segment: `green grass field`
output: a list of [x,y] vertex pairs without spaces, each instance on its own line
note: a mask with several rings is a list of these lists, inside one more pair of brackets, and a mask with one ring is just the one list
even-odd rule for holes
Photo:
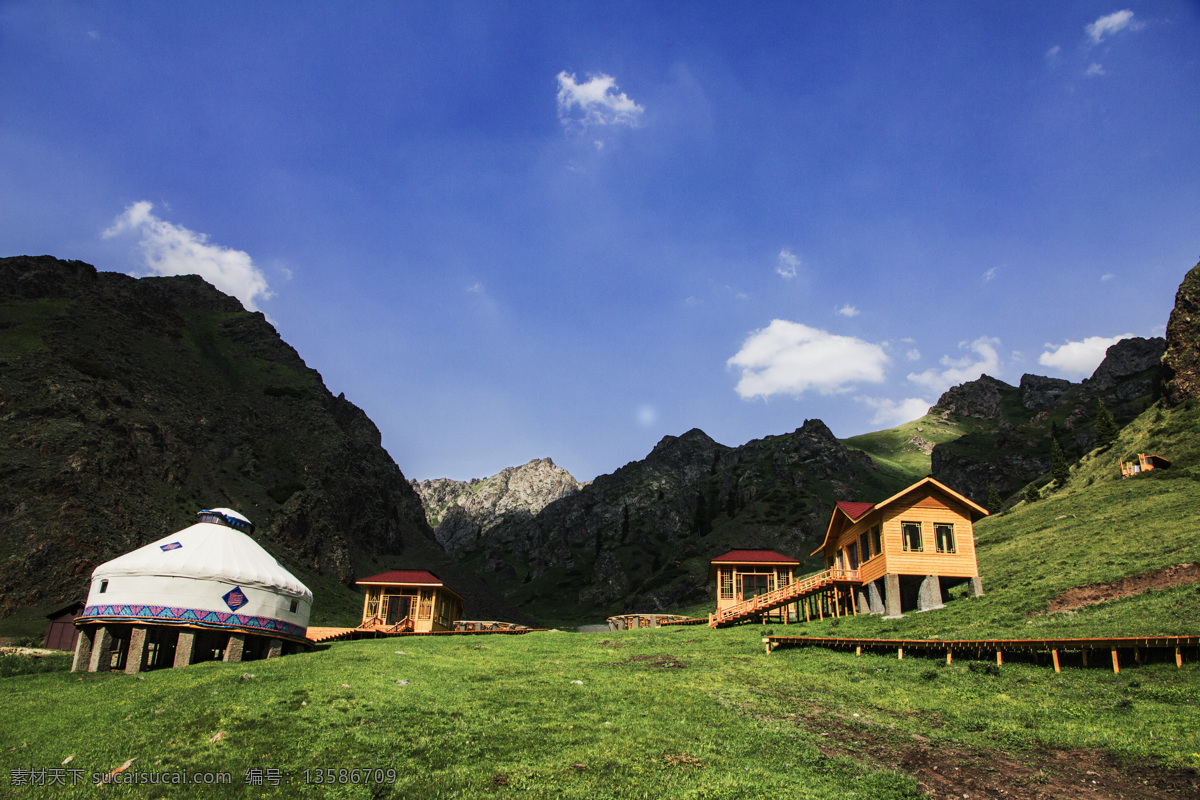
[[[1118,444],[1079,463],[1066,487],[977,524],[976,537],[986,596],[952,600],[945,609],[888,621],[866,615],[784,626],[680,627],[600,634],[543,632],[514,636],[415,637],[342,643],[277,660],[239,664],[210,663],[134,676],[66,673],[65,658],[36,664],[0,658],[0,678],[8,724],[0,727],[0,793],[18,797],[276,797],[303,795],[355,798],[611,797],[728,798],[764,795],[791,798],[917,798],[924,790],[978,796],[978,786],[1001,785],[1015,797],[1074,796],[1081,780],[1096,797],[1194,796],[1200,759],[1200,663],[1151,662],[1125,665],[1121,674],[1068,662],[1061,674],[1033,661],[1008,662],[999,671],[986,662],[866,655],[792,647],[764,653],[764,634],[895,638],[1078,637],[1197,633],[1200,583],[1156,590],[1063,613],[1047,614],[1047,604],[1064,590],[1200,560],[1198,452],[1192,437],[1200,407],[1168,412],[1152,409],[1125,430]],[[95,787],[90,776],[107,774],[132,759],[128,774],[228,773],[228,785]],[[1116,456],[1142,451],[1173,458],[1172,470],[1128,480],[1114,478]],[[62,780],[66,786],[28,787],[12,784],[29,777]],[[1124,788],[1093,793],[1120,779]]]

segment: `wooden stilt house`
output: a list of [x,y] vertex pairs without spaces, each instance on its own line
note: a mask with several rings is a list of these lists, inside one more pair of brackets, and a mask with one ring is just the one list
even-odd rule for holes
[[989,514],[984,508],[932,478],[926,478],[879,503],[839,502],[833,512],[824,542],[812,554],[824,556],[826,567],[854,584],[856,611],[897,616],[908,610],[927,610],[942,606],[949,588],[968,581],[975,596],[983,593],[974,547],[973,522]]
[[447,586],[434,573],[424,570],[393,570],[388,572],[358,580],[356,584],[365,588],[363,615],[359,629],[394,633],[450,631],[463,616],[463,598]]

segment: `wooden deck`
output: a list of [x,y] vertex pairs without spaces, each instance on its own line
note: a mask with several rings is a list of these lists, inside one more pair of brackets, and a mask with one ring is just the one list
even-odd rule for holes
[[1003,653],[1042,654],[1048,655],[1056,673],[1061,671],[1062,660],[1069,656],[1079,658],[1084,668],[1091,662],[1107,663],[1110,659],[1114,674],[1120,672],[1120,652],[1124,651],[1139,663],[1143,652],[1174,654],[1177,667],[1182,667],[1185,648],[1200,648],[1200,636],[1179,636],[1067,639],[916,640],[770,636],[762,638],[768,653],[780,647],[811,646],[854,651],[857,657],[864,651],[895,652],[901,660],[905,654],[945,655],[947,665],[951,663],[954,655],[976,659],[995,657],[997,666],[1003,666]]
[[800,578],[787,585],[757,596],[709,616],[708,627],[721,628],[761,616],[773,610],[809,597],[838,589],[840,585],[856,585],[860,582],[858,570],[831,569]]
[[457,630],[424,632],[402,631],[393,631],[385,629],[342,628],[322,627],[308,627],[308,638],[312,643],[379,638],[423,636],[493,635],[498,634],[522,634],[547,630],[546,629],[520,628],[476,630]]

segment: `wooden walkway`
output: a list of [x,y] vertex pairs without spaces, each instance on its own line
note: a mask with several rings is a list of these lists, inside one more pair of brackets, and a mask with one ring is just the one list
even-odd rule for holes
[[399,631],[395,632],[372,629],[352,628],[308,627],[307,637],[312,643],[379,638],[422,636],[454,636],[469,635],[522,634],[543,631],[547,629],[523,628],[438,631],[426,632]]
[[1048,654],[1056,672],[1061,672],[1061,661],[1066,655],[1079,656],[1083,667],[1088,667],[1089,660],[1105,662],[1110,658],[1114,673],[1120,673],[1120,652],[1124,651],[1139,663],[1143,652],[1174,653],[1177,667],[1182,667],[1185,648],[1200,648],[1200,636],[1125,637],[1121,638],[1063,639],[917,640],[889,639],[865,639],[771,636],[762,638],[768,654],[779,647],[812,646],[855,651],[856,657],[864,651],[895,652],[901,660],[905,654],[945,655],[947,665],[951,663],[954,655],[978,659],[995,657],[997,666],[1003,666],[1003,653]]
[[708,627],[721,628],[761,616],[773,610],[808,597],[837,589],[839,584],[855,584],[859,582],[857,570],[831,569],[803,577],[769,592],[761,594],[709,616]]

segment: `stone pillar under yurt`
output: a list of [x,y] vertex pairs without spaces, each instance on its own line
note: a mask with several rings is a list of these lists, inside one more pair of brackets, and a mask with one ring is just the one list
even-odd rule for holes
[[213,660],[238,661],[272,657],[309,648],[306,633],[313,599],[311,591],[250,537],[255,528],[247,518],[229,508],[199,511],[197,523],[99,566],[93,572],[85,608],[74,624],[81,629],[72,670],[137,672]]

